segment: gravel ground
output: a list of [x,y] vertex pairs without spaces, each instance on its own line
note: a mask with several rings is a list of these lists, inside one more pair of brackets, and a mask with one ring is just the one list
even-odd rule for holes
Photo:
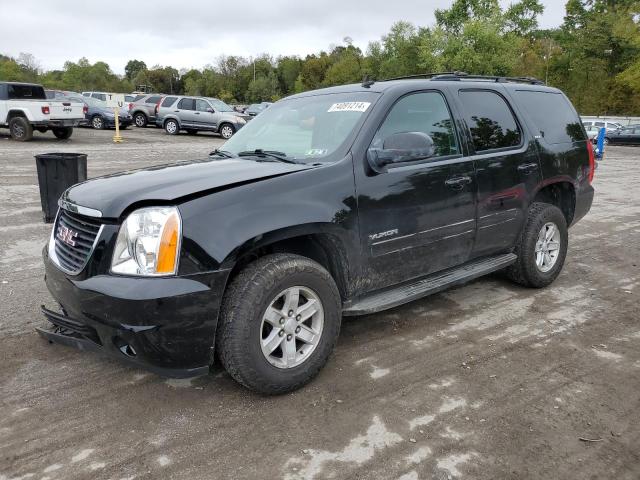
[[42,224],[33,154],[51,151],[75,151],[89,154],[89,177],[125,169],[201,157],[223,142],[214,135],[168,137],[160,129],[125,130],[125,144],[112,145],[109,131],[76,130],[69,141],[55,141],[50,134],[36,134],[34,142],[19,144],[0,131],[0,412],[0,479],[286,479],[416,479],[640,478],[640,265],[640,149],[611,146],[595,177],[596,198],[591,213],[570,231],[570,249],[564,270],[553,286],[543,290],[523,289],[495,275],[387,312],[345,320],[336,353],[317,379],[303,390],[282,397],[264,398],[242,389],[217,366],[209,376],[173,381],[98,356],[42,341],[33,328],[46,323],[39,313],[40,304],[54,305],[44,285],[40,251],[52,227]]

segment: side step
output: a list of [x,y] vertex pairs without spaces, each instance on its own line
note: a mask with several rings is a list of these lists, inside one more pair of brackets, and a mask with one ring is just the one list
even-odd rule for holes
[[369,314],[395,307],[429,295],[434,294],[453,286],[462,284],[489,273],[505,268],[517,260],[517,256],[511,253],[482,258],[454,268],[440,272],[419,280],[361,298],[352,303],[345,305],[342,315],[351,316]]

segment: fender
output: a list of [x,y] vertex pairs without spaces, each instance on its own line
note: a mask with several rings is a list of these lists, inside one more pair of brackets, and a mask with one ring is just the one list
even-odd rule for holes
[[10,118],[17,115],[14,114],[19,114],[16,116],[23,116],[30,122],[34,122],[34,119],[32,114],[30,110],[25,108],[21,108],[11,107],[7,113],[6,122],[4,123],[8,123]]
[[180,260],[180,275],[186,274],[233,268],[238,259],[250,251],[280,241],[299,236],[321,234],[337,240],[344,250],[350,264],[360,264],[359,235],[352,162],[349,156],[337,163],[266,179],[214,193],[185,202],[179,206],[183,222],[183,249]]

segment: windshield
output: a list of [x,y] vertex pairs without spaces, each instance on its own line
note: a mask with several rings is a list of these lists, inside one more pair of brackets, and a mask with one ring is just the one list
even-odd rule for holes
[[353,131],[365,113],[377,99],[378,94],[371,92],[356,92],[308,96],[281,101],[266,109],[230,138],[221,149],[232,154],[260,149],[266,151],[276,151],[284,153],[287,157],[306,162],[322,161],[336,151]]

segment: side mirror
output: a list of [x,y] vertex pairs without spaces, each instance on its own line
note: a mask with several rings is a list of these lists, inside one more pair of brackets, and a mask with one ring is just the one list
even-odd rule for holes
[[212,108],[208,108],[205,110],[209,113],[214,113],[214,110]]
[[429,135],[423,132],[404,132],[390,135],[389,137],[385,138],[382,144],[382,148],[370,148],[367,152],[367,159],[369,164],[374,171],[378,173],[383,173],[387,171],[387,165],[396,163],[409,162],[429,158],[435,154],[435,148],[433,140]]

